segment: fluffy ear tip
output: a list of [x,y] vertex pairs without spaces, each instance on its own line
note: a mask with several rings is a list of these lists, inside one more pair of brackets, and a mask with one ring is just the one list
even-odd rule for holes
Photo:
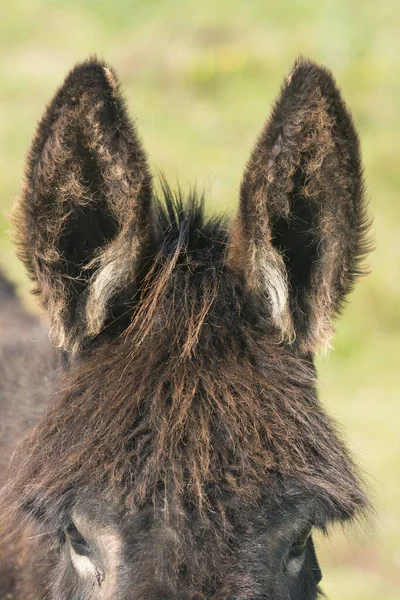
[[75,65],[66,77],[63,88],[74,89],[81,91],[95,90],[99,88],[104,89],[105,86],[110,88],[115,92],[118,88],[118,80],[114,70],[106,61],[95,56],[91,56],[86,60]]
[[330,73],[330,71],[323,65],[314,60],[309,58],[302,55],[299,55],[296,59],[292,68],[291,73],[294,74],[295,72],[314,73]]
[[68,75],[78,75],[90,73],[95,75],[97,74],[101,74],[106,68],[110,68],[106,61],[100,58],[95,55],[90,55],[87,59],[77,63],[73,66]]
[[305,83],[314,83],[318,85],[329,83],[335,85],[335,81],[332,72],[326,67],[313,60],[300,55],[296,60],[290,72],[287,77],[287,84],[288,84],[295,80],[304,82]]

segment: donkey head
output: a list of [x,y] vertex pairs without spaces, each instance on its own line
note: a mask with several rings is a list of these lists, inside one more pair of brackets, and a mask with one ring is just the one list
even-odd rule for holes
[[316,599],[321,576],[311,537],[312,527],[324,530],[330,522],[353,519],[366,508],[366,500],[351,459],[316,397],[313,358],[316,348],[326,346],[332,333],[332,322],[360,272],[360,260],[366,251],[362,175],[357,134],[330,72],[303,60],[295,64],[250,157],[242,182],[238,214],[231,227],[221,220],[206,220],[201,203],[192,196],[186,203],[163,183],[163,202],[156,199],[143,148],[128,117],[113,70],[94,59],[75,68],[55,96],[39,126],[28,160],[25,186],[16,214],[19,251],[50,318],[52,339],[68,359],[49,410],[25,442],[12,494],[52,532],[51,568],[46,578],[50,598],[84,600],[117,599]]

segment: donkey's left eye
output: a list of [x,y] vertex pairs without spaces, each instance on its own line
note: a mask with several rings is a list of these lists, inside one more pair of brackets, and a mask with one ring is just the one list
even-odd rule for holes
[[67,537],[72,547],[76,553],[87,556],[90,552],[90,547],[89,545],[72,522],[66,527],[65,532]]
[[308,540],[310,539],[312,532],[312,527],[305,529],[292,545],[289,552],[289,559],[298,557],[304,553],[306,549]]

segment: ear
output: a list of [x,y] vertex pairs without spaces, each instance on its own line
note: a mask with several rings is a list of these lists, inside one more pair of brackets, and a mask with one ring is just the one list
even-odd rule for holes
[[243,178],[239,211],[232,234],[229,259],[231,267],[242,272],[249,289],[265,298],[271,320],[279,332],[281,339],[295,344],[305,352],[314,351],[318,346],[327,344],[332,334],[331,320],[339,311],[346,296],[361,273],[360,260],[368,250],[366,232],[369,224],[365,212],[362,175],[358,138],[350,116],[330,72],[310,62],[298,61],[284,83],[280,95],[252,153]]
[[135,130],[128,117],[115,74],[106,64],[94,59],[74,67],[51,102],[38,128],[28,157],[25,184],[15,215],[17,237],[20,253],[43,304],[50,314],[53,341],[65,350],[75,352],[88,339],[97,335],[111,314],[112,304],[117,302],[119,296],[135,279],[141,264],[152,243],[151,179],[145,156]]

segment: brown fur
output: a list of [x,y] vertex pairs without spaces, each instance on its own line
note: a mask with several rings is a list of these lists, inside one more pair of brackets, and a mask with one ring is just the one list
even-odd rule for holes
[[[368,505],[362,482],[342,440],[317,399],[313,351],[328,339],[332,321],[361,271],[360,258],[366,251],[366,223],[358,140],[351,119],[329,72],[311,63],[297,63],[253,152],[243,180],[239,213],[234,224],[205,217],[202,201],[194,193],[185,201],[162,181],[162,199],[157,199],[151,188],[144,152],[130,123],[112,69],[96,60],[75,67],[55,96],[39,126],[28,161],[25,187],[15,214],[19,250],[48,313],[54,342],[62,351],[58,356],[46,346],[29,393],[23,386],[20,391],[39,415],[48,406],[12,457],[13,441],[6,438],[8,480],[2,495],[3,527],[21,533],[11,563],[26,565],[23,576],[15,566],[14,583],[3,589],[33,600],[48,592],[52,600],[103,598],[98,576],[99,595],[83,582],[68,561],[66,531],[75,509],[85,511],[127,549],[117,582],[121,600],[149,598],[310,600],[316,598],[319,570],[311,541],[300,582],[284,571],[282,555],[272,550],[284,542],[286,554],[294,542],[290,519],[298,536],[305,523],[324,529],[331,521],[352,519],[364,512]],[[30,535],[32,516],[42,524],[43,538],[34,539],[35,549],[20,557]],[[17,360],[7,343],[3,364],[14,364],[14,383],[27,361],[24,351]],[[0,387],[4,407],[14,406],[9,386]],[[49,571],[48,584],[40,586],[45,563]]]
[[[330,502],[352,513],[363,500],[363,494],[356,485],[347,454],[338,440],[330,423],[315,399],[313,368],[307,361],[293,356],[283,347],[269,345],[267,336],[240,324],[241,293],[224,267],[222,249],[219,263],[209,270],[187,247],[189,240],[182,240],[170,255],[160,254],[156,259],[154,269],[148,276],[144,300],[126,331],[119,337],[92,351],[87,359],[70,367],[61,383],[55,405],[31,436],[23,453],[30,455],[29,447],[37,448],[20,474],[22,486],[31,494],[62,496],[67,488],[82,485],[82,477],[98,484],[113,485],[126,497],[130,506],[139,506],[152,498],[160,486],[193,501],[200,508],[207,501],[207,486],[218,481],[219,486],[257,501],[261,482],[269,487],[268,472],[279,472],[282,476],[301,478],[305,487],[312,486]],[[49,454],[54,457],[50,467],[46,459]]]
[[321,345],[326,346],[333,333],[331,320],[339,311],[343,300],[363,271],[360,263],[371,248],[366,234],[370,226],[366,213],[358,138],[351,117],[329,72],[305,61],[298,61],[283,86],[270,118],[264,128],[248,163],[241,189],[241,205],[234,234],[233,261],[245,274],[249,285],[256,288],[263,279],[263,264],[278,263],[282,278],[288,277],[288,284],[292,292],[289,304],[285,303],[281,306],[281,318],[277,325],[282,328],[283,338],[292,341],[295,337],[302,350],[314,352]]
[[[99,64],[94,68],[88,63],[74,70],[57,94],[40,123],[29,155],[24,186],[20,201],[15,208],[16,241],[22,259],[30,276],[35,282],[38,295],[50,315],[52,324],[52,338],[55,344],[75,353],[86,337],[97,334],[104,323],[107,302],[113,294],[126,287],[134,277],[137,266],[135,259],[138,245],[148,243],[151,238],[151,181],[145,157],[134,129],[127,115],[116,79],[111,68]],[[68,263],[62,255],[68,243],[66,237],[76,215],[88,213],[92,210],[104,211],[104,219],[92,225],[97,228],[89,235],[82,231],[81,247],[76,249]],[[79,328],[74,321],[74,313],[80,310],[76,297],[89,279],[92,279],[92,294],[87,300],[87,316]],[[99,281],[106,270],[107,276],[103,284]],[[113,238],[109,245],[109,235]]]

